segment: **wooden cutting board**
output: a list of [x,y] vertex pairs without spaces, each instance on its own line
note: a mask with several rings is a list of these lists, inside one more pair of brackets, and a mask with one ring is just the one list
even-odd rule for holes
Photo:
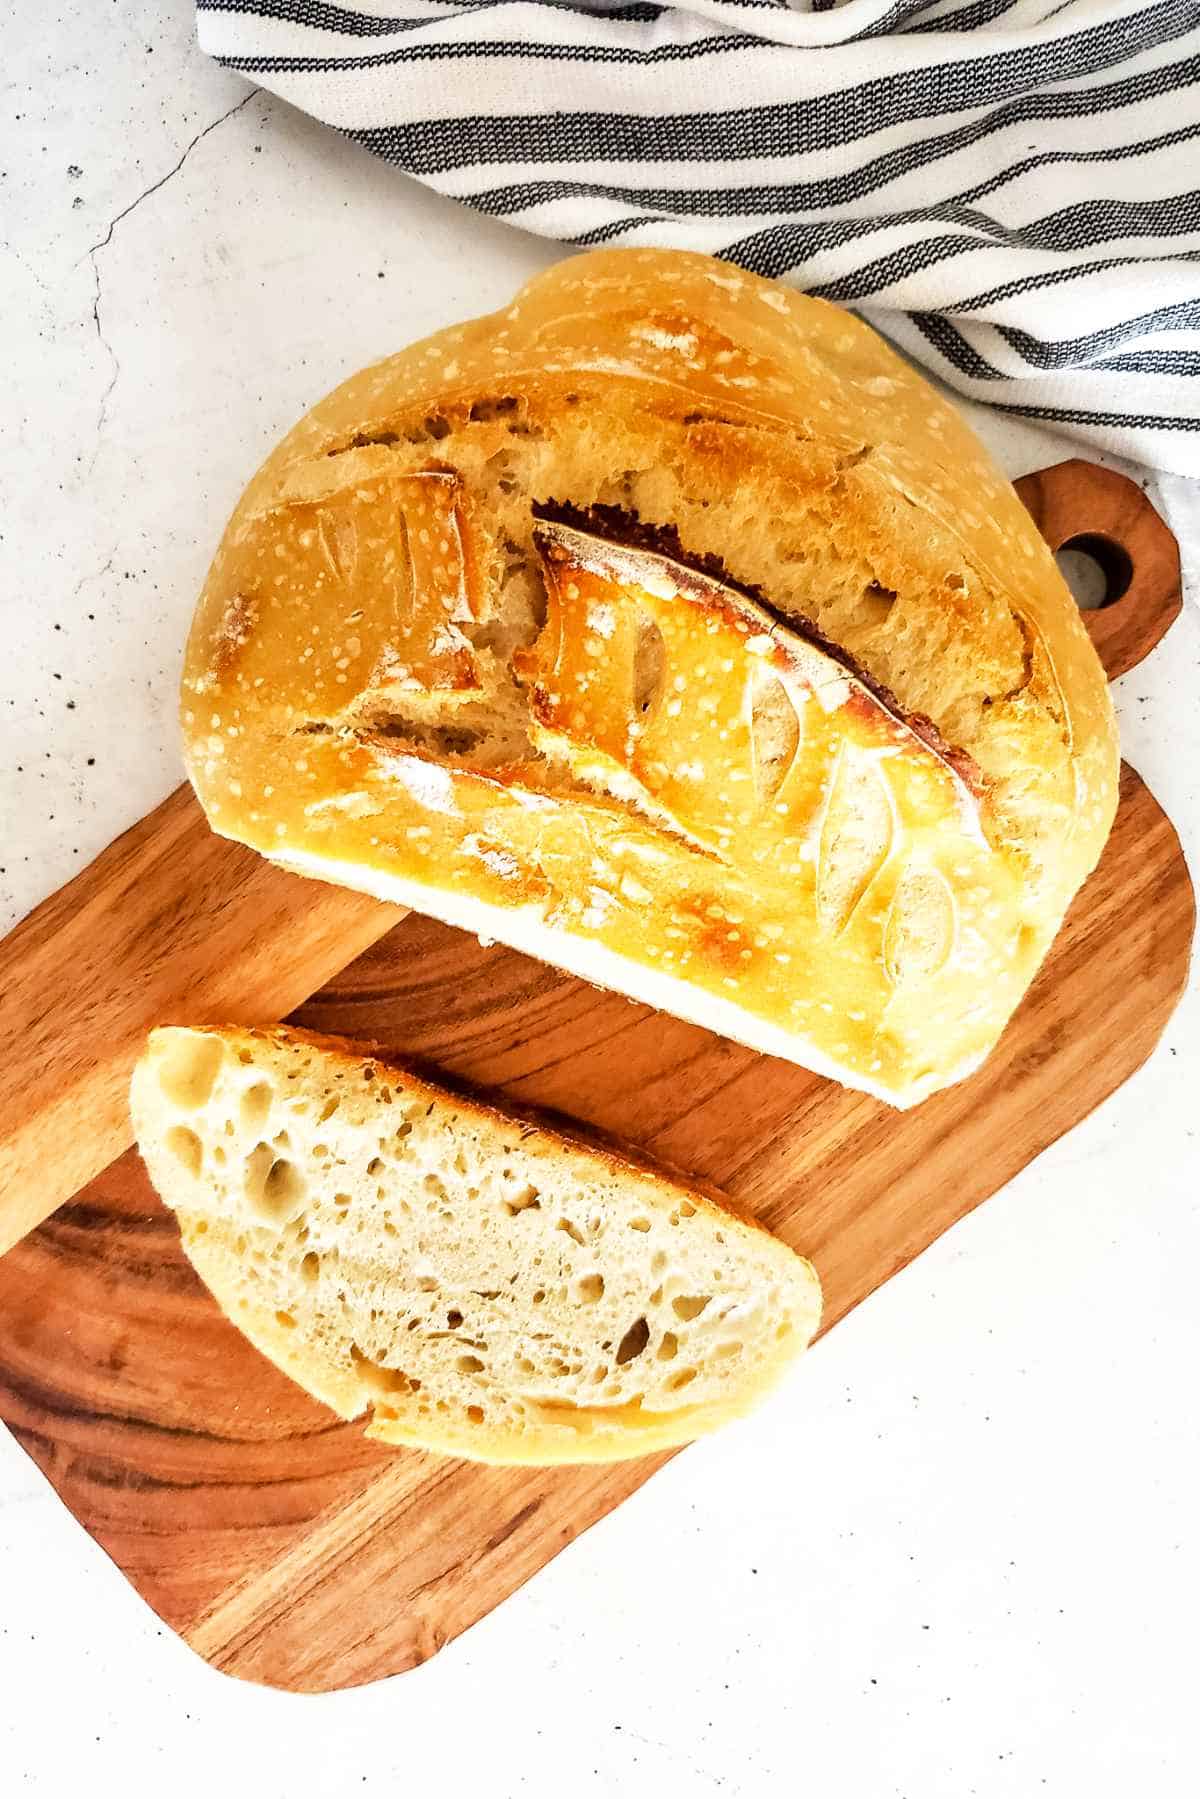
[[[375,1445],[289,1384],[226,1323],[195,1277],[127,1139],[122,1089],[147,1022],[160,1018],[267,1020],[320,987],[292,1016],[309,1027],[372,1038],[510,1094],[586,1118],[726,1188],[817,1263],[826,1293],[826,1329],[1110,1094],[1151,1052],[1184,986],[1194,922],[1193,894],[1174,830],[1137,775],[1125,767],[1114,834],[1037,980],[992,1058],[975,1077],[905,1114],[433,923],[282,875],[210,835],[189,796],[179,793],[1,943],[0,1246],[20,1239],[0,1263],[0,1414],[73,1512],[157,1612],[215,1667],[296,1692],[347,1687],[416,1665],[490,1609],[655,1471],[663,1457],[607,1468],[496,1470]],[[1083,538],[1118,593],[1089,623],[1111,676],[1130,668],[1157,642],[1179,608],[1178,559],[1169,535],[1133,484],[1077,461],[1022,482],[1021,493],[1053,546]]]

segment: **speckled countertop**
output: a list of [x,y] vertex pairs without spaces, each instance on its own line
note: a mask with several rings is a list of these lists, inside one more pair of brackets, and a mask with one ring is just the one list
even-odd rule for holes
[[[211,1672],[160,1627],[7,1436],[0,1433],[0,1782],[4,1794],[253,1792],[260,1799],[434,1790],[551,1799],[607,1794],[847,1795],[847,1799],[1183,1798],[1197,1783],[1194,1680],[1200,1466],[1194,1371],[1200,1363],[1200,997],[1195,982],[1154,1059],[1119,1095],[842,1324],[757,1417],[683,1456],[488,1619],[418,1672],[360,1691],[304,1701],[245,1687]],[[6,338],[0,543],[0,926],[8,926],[176,785],[175,685],[186,620],[216,537],[248,473],[299,412],[352,369],[439,324],[495,305],[554,251],[442,203],[197,55],[187,0],[18,10],[0,95],[0,310]],[[1148,780],[1200,866],[1200,607],[1192,603],[1164,646],[1118,688],[1126,754]],[[1071,453],[1059,440],[982,419],[980,428],[1014,474]],[[1194,601],[1200,588],[1200,498],[1179,481],[1154,491],[1182,537]]]

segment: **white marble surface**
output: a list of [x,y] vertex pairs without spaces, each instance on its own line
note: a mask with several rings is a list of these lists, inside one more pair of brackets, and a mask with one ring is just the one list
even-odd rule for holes
[[[1195,1623],[1200,1577],[1196,1371],[1200,1358],[1200,995],[1194,985],[1151,1063],[1122,1093],[840,1326],[756,1419],[688,1452],[496,1613],[421,1671],[367,1690],[305,1701],[252,1689],[213,1674],[161,1628],[6,1435],[0,1443],[0,1792],[33,1794],[252,1791],[261,1799],[417,1790],[543,1797],[616,1793],[772,1795],[813,1790],[860,1799],[1178,1798],[1196,1790]],[[46,10],[18,0],[0,98],[0,307],[6,346],[0,532],[0,924],[11,924],[177,782],[173,692],[183,633],[205,562],[245,476],[295,415],[349,370],[439,323],[495,304],[553,251],[454,209],[199,58],[191,46],[188,0]],[[1193,606],[1155,657],[1119,687],[1126,746],[1200,860],[1200,610]],[[1060,457],[1061,442],[981,422],[1012,472]],[[1163,498],[1196,566],[1200,505],[1178,482]]]

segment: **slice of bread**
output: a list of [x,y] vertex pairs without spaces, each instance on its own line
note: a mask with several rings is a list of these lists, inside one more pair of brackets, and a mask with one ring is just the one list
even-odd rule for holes
[[813,1266],[718,1198],[641,1161],[463,1096],[348,1043],[291,1030],[167,1029],[154,1031],[132,1079],[132,1111],[140,1150],[160,1195],[178,1214],[185,1250],[225,1312],[272,1361],[346,1419],[372,1410],[367,1434],[389,1441],[493,1463],[551,1463],[615,1460],[676,1446],[747,1410],[812,1338],[820,1318],[820,1288]]

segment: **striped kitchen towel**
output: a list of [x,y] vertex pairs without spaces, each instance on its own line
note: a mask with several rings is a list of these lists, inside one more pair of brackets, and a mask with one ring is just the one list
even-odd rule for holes
[[198,0],[200,44],[215,57],[436,188],[494,216],[574,244],[653,244],[702,249],[853,307],[960,392],[1009,413],[1057,425],[1085,443],[1179,473],[1200,475],[1200,0],[748,0],[689,0],[683,5],[560,0]]

